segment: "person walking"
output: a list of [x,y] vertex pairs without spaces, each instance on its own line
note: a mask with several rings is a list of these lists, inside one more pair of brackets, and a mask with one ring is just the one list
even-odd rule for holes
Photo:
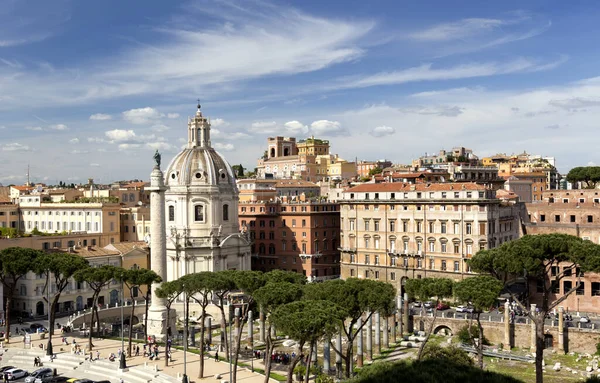
[[140,352],[140,348],[139,345],[136,345],[135,356],[139,356]]
[[99,360],[100,358],[100,354],[99,350],[97,350],[96,355],[96,360]]
[[215,362],[218,362],[219,358],[218,360],[218,349],[215,353]]

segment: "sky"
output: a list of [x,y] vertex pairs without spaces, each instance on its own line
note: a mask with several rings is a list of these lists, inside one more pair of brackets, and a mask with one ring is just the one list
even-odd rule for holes
[[200,98],[204,115],[212,119],[212,145],[233,164],[253,168],[265,149],[268,136],[315,137],[329,140],[332,152],[349,161],[387,159],[397,163],[409,163],[414,158],[458,146],[470,147],[479,158],[498,153],[529,153],[555,157],[558,170],[565,173],[572,167],[600,164],[598,129],[600,122],[600,52],[598,48],[600,5],[597,1],[561,1],[399,0],[263,1],[255,0],[139,1],[0,0],[0,184],[24,183],[28,165],[32,181],[54,184],[60,181],[79,183],[92,177],[98,184],[127,179],[148,179],[153,166],[153,152],[158,148],[167,164],[187,140],[187,117],[193,115]]

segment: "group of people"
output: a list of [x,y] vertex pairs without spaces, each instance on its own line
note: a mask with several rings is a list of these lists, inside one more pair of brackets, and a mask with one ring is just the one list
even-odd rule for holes
[[34,360],[34,367],[41,367],[42,365],[41,359],[39,357],[35,357]]
[[[276,351],[271,354],[271,362],[287,365],[295,357],[295,353],[290,354],[280,351]],[[255,359],[266,359],[266,352],[259,350],[253,350],[253,354]]]

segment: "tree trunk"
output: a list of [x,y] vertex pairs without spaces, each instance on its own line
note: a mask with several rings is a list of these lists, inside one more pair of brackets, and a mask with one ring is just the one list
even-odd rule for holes
[[271,370],[272,365],[271,364],[271,356],[273,352],[274,347],[271,335],[271,329],[272,325],[269,321],[269,325],[267,329],[268,332],[265,341],[266,339],[265,352],[266,356],[265,363],[265,383],[269,383],[269,378]]
[[166,333],[167,331],[165,350],[165,367],[169,367],[169,349],[168,342],[170,338],[169,337],[169,333],[170,313],[170,304],[165,305],[167,309],[166,318]]
[[133,324],[134,313],[135,305],[135,300],[132,296],[132,305],[129,323],[128,345],[128,356],[131,357],[132,344]]
[[[431,335],[433,331],[437,313],[437,308],[434,308],[433,311],[433,317],[430,324],[429,329],[427,332],[425,341],[420,345],[417,357],[417,360],[421,360],[422,356],[425,346],[430,338]],[[437,307],[437,303],[436,306]]]
[[95,310],[97,301],[97,298],[99,294],[99,291],[94,291],[94,293],[92,299],[92,305],[90,318],[89,327],[88,345],[88,349],[91,351],[93,347],[92,338],[93,327]]
[[304,382],[307,383],[309,382],[310,370],[310,365],[312,358],[315,342],[313,341],[312,340],[309,344],[309,351],[308,360],[307,360],[305,373]]
[[[483,329],[482,325],[480,321],[480,313],[478,310],[476,319],[479,332],[479,340],[477,346],[478,364],[480,369],[483,369],[483,345],[484,347],[483,340],[484,340]],[[470,329],[469,327],[469,331],[470,333]]]
[[227,335],[226,324],[226,319],[223,304],[223,302],[219,302],[222,304],[219,307],[221,314],[221,338],[222,342],[225,346],[225,350],[226,360],[228,363],[230,359],[229,354],[229,343]]
[[201,323],[200,337],[199,358],[199,364],[200,362],[198,377],[200,379],[204,377],[204,363],[205,343],[204,345],[205,337],[205,330],[206,308],[206,299],[204,299],[204,303],[202,304]]
[[49,339],[51,339],[52,335],[54,335],[56,309],[56,307],[60,298],[60,293],[59,293],[53,297],[52,303],[50,307],[50,321],[49,325],[50,329],[48,329],[49,333]]
[[543,360],[544,338],[544,324],[545,312],[540,312],[535,318],[536,344],[535,367],[536,365],[536,383],[543,383],[543,372],[542,368]]
[[299,343],[296,357],[294,358],[290,361],[290,365],[288,367],[287,375],[287,379],[286,383],[293,383],[293,372],[301,357],[304,343]]
[[[353,338],[348,337],[347,351],[345,357],[342,353],[342,359],[346,362],[345,371],[346,378],[350,378],[351,377],[353,357]],[[341,351],[341,345],[339,345],[340,349]],[[352,330],[351,328],[350,331]]]
[[[235,343],[235,348],[234,346],[235,353],[233,357],[234,358],[233,369],[232,382],[237,382],[237,370],[239,354],[241,342],[241,335],[243,331],[244,323],[241,316],[240,318],[240,323],[239,328],[237,332]],[[234,325],[231,322],[230,325]]]
[[95,314],[96,322],[96,328],[97,334],[100,334],[101,331],[100,326],[99,311],[97,305],[93,308],[93,313]]
[[[5,316],[5,341],[7,344],[10,343],[10,312],[14,288],[12,289],[8,288],[8,294],[6,294]],[[4,286],[7,287],[7,285]]]

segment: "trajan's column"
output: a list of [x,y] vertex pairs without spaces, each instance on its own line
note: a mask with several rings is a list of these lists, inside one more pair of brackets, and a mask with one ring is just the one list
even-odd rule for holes
[[[163,281],[166,281],[166,239],[165,206],[165,190],[167,189],[164,183],[163,173],[160,168],[161,156],[157,150],[154,156],[155,164],[154,168],[151,174],[151,185],[146,190],[150,191],[150,216],[151,220],[150,237],[150,265],[152,270],[161,277]],[[165,305],[165,299],[157,297],[155,293],[156,289],[161,286],[159,282],[152,284],[152,292],[151,305],[148,311],[148,335],[155,337],[157,341],[162,342],[166,341],[166,329],[169,325],[166,323],[167,309]]]

